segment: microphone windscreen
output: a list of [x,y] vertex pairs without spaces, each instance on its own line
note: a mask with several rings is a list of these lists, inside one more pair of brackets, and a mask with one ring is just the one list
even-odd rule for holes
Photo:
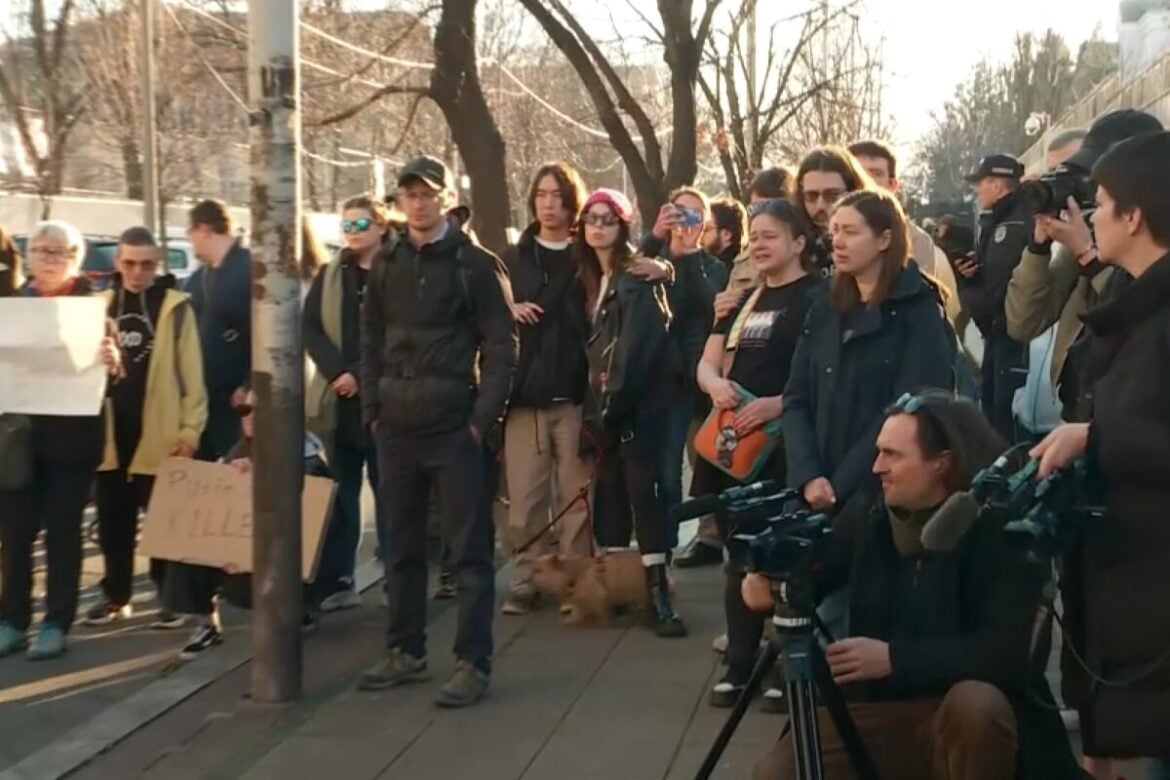
[[978,502],[967,492],[958,492],[949,496],[923,528],[920,538],[924,548],[931,552],[948,552],[954,549],[978,517],[980,509]]

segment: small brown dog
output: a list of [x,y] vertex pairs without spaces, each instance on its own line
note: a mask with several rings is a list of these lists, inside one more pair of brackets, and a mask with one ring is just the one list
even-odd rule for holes
[[601,551],[597,557],[545,555],[533,561],[533,583],[539,590],[557,598],[561,606],[562,621],[571,624],[590,623],[607,624],[612,616],[615,608],[626,607],[643,614],[648,613],[650,606],[649,588],[640,554],[635,550]]

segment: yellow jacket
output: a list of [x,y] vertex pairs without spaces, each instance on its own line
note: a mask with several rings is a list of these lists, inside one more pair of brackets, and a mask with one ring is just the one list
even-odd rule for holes
[[[129,474],[155,475],[162,460],[181,442],[197,449],[207,420],[207,397],[204,383],[202,357],[195,315],[189,304],[187,294],[168,289],[162,302],[147,374],[142,424],[142,436],[128,469]],[[103,460],[98,471],[111,471],[120,467],[114,440],[113,404],[107,399],[105,406],[105,422],[106,436]],[[112,293],[106,292],[107,300],[111,299]]]

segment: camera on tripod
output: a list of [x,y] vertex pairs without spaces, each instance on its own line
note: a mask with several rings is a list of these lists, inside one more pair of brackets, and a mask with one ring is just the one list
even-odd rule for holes
[[1087,172],[1075,167],[1061,166],[1035,180],[1024,183],[1019,189],[1019,198],[1024,207],[1031,213],[1058,216],[1067,206],[1068,201],[1071,197],[1083,211],[1090,211],[1096,207],[1095,199],[1097,187]]
[[802,508],[761,516],[757,507],[748,504],[740,506],[732,505],[727,511],[729,518],[742,531],[731,536],[727,544],[730,560],[736,565],[747,571],[759,573],[771,580],[779,582],[804,581],[817,561],[824,543],[832,533],[831,521],[825,514]]

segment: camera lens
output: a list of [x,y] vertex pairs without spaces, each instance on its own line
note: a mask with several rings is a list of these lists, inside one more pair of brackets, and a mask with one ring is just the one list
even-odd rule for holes
[[1039,180],[1026,183],[1021,186],[1019,192],[1019,198],[1022,205],[1031,213],[1041,213],[1053,211],[1055,202],[1054,193],[1050,184],[1043,180]]

